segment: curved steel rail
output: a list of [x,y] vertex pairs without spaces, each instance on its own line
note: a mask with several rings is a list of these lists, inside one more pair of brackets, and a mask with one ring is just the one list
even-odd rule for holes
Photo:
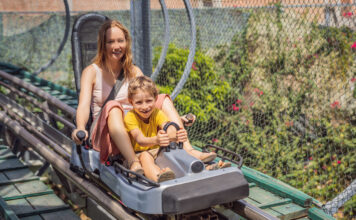
[[182,89],[190,74],[191,68],[194,60],[196,45],[196,30],[195,19],[193,13],[192,7],[189,1],[190,0],[184,0],[184,1],[190,22],[191,28],[191,43],[189,49],[189,53],[188,58],[182,77],[173,91],[171,95],[172,100],[174,100],[180,92]]
[[48,67],[52,65],[61,53],[68,38],[70,26],[70,14],[69,5],[67,1],[68,0],[63,0],[65,7],[66,19],[65,32],[62,40],[59,47],[56,52],[48,63],[43,66],[33,73],[35,75],[37,75],[48,68]]
[[156,80],[161,69],[163,65],[167,54],[170,38],[170,34],[169,17],[166,5],[165,4],[164,0],[160,0],[160,2],[165,23],[165,34],[164,39],[165,39],[164,43],[160,56],[160,58],[157,64],[154,72],[151,76],[152,80],[154,81]]

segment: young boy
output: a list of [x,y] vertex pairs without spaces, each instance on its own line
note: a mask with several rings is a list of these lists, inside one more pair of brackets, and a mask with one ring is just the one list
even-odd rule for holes
[[[129,85],[128,92],[128,98],[133,107],[133,109],[126,114],[124,120],[126,128],[130,135],[131,141],[134,148],[135,152],[139,153],[138,157],[142,165],[146,177],[156,182],[160,182],[176,178],[174,173],[169,167],[162,169],[154,163],[158,153],[159,146],[168,146],[170,141],[167,133],[161,129],[169,121],[166,115],[159,109],[155,108],[155,104],[158,94],[158,90],[152,80],[148,77],[144,76],[140,76],[132,80]],[[184,142],[187,140],[187,134],[185,129],[180,129],[177,133],[177,141]],[[171,131],[175,132],[174,127]]]

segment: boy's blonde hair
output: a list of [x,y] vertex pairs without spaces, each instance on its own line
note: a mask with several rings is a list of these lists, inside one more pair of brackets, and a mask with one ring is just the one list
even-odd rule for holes
[[140,91],[144,91],[150,93],[156,100],[159,92],[158,89],[152,79],[146,76],[140,76],[131,80],[129,84],[128,91],[128,99],[131,100],[132,100],[133,96],[137,94]]

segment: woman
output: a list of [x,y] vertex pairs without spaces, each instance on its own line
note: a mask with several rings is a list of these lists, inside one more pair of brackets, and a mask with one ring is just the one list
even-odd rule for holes
[[[77,127],[72,133],[72,138],[78,145],[80,142],[76,136],[77,130],[83,130],[87,133],[85,139],[89,137],[85,127],[89,117],[91,107],[94,118],[99,117],[91,135],[93,148],[100,152],[100,159],[103,164],[107,160],[109,156],[121,153],[128,163],[129,169],[136,172],[142,172],[142,167],[132,148],[129,136],[125,129],[123,120],[125,112],[131,110],[132,106],[128,100],[127,93],[128,83],[132,78],[143,75],[142,71],[132,63],[131,40],[130,34],[126,27],[119,22],[114,20],[109,20],[103,24],[99,31],[98,42],[98,52],[94,59],[93,63],[84,69],[81,78],[81,88],[76,116],[76,123]],[[156,103],[156,107],[163,110],[170,120],[183,127],[182,121],[187,119],[181,119],[168,95],[159,95]],[[192,155],[204,161],[212,161],[216,156],[215,152],[203,153],[193,149],[189,141],[184,142],[184,148]],[[108,101],[101,111],[103,104],[115,84],[116,80],[120,74],[124,74],[124,81],[119,91],[114,100]]]

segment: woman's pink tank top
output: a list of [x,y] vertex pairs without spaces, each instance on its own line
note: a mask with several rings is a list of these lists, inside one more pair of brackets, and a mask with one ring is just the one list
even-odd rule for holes
[[[104,81],[101,68],[95,64],[92,64],[94,67],[96,71],[96,81],[94,86],[93,89],[91,105],[91,109],[93,113],[95,119],[98,115],[100,111],[105,100],[106,100],[110,93],[113,87],[108,84]],[[125,112],[126,112],[132,109],[132,105],[129,103],[128,98],[128,80],[125,80],[115,98],[115,100],[119,101],[121,104]]]

